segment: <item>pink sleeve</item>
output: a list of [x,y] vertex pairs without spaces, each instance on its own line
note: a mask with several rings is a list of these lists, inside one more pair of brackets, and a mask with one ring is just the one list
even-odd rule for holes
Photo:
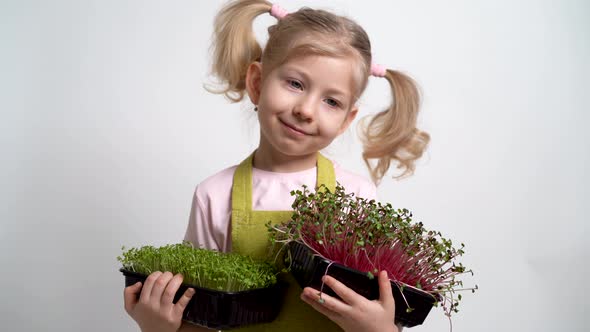
[[373,199],[377,200],[377,189],[374,183],[373,182],[365,181],[360,187],[358,196],[361,197],[369,199]]
[[185,235],[184,240],[192,243],[195,248],[203,248],[212,250],[223,251],[220,245],[214,236],[215,233],[210,222],[212,219],[210,216],[210,212],[207,204],[202,204],[198,194],[199,188],[197,187],[194,194],[187,229]]
[[360,197],[367,199],[373,199],[377,200],[377,189],[374,183],[363,176],[357,174],[346,170],[340,167],[339,163],[334,163],[336,175],[337,182],[341,184],[345,188],[346,192],[351,192]]

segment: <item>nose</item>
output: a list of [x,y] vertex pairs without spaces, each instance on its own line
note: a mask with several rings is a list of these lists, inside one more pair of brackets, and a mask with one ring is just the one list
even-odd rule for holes
[[302,121],[309,122],[313,121],[314,116],[316,111],[315,109],[316,105],[312,96],[303,97],[298,101],[293,109],[293,113],[295,117]]

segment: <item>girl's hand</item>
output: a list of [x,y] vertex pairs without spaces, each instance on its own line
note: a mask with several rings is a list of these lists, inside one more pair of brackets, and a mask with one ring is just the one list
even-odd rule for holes
[[[183,312],[195,292],[192,288],[187,289],[183,295],[175,305],[173,302],[174,296],[178,290],[182,282],[183,278],[182,274],[173,275],[169,272],[163,272],[157,271],[148,276],[142,289],[142,283],[140,282],[125,288],[124,293],[125,309],[130,316],[136,321],[143,332],[148,332],[152,331],[157,332],[176,332],[181,325]],[[137,295],[141,292],[139,299]]]
[[386,270],[379,273],[379,280],[380,299],[372,301],[360,295],[332,277],[328,276],[323,277],[324,283],[332,289],[343,301],[322,293],[321,303],[318,290],[306,287],[301,295],[302,300],[309,304],[315,309],[326,316],[337,324],[345,331],[349,332],[353,331],[380,332],[398,332],[398,328],[394,325],[395,313],[395,304],[392,293],[391,285]]

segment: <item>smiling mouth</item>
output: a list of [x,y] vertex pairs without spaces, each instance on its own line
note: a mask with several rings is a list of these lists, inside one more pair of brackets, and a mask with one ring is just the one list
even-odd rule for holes
[[279,119],[280,123],[287,127],[293,131],[294,131],[302,135],[312,135],[295,126],[289,124]]

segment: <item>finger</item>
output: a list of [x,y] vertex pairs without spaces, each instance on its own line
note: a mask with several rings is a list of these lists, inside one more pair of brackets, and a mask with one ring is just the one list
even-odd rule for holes
[[125,309],[128,314],[130,314],[137,303],[138,301],[138,297],[137,295],[141,292],[142,284],[141,282],[138,282],[133,285],[124,288],[124,303]]
[[161,297],[169,282],[173,277],[172,273],[167,271],[162,274],[159,277],[155,282],[153,288],[152,288],[150,297],[154,300],[160,302],[161,302]]
[[391,310],[395,311],[395,303],[392,292],[391,283],[388,277],[387,271],[384,270],[379,273],[378,281],[379,285],[379,291],[380,295],[379,300],[382,304],[388,311]]
[[192,288],[188,288],[184,293],[183,295],[174,306],[173,310],[177,316],[182,316],[183,313],[187,306],[189,302],[192,298],[196,291]]
[[317,311],[329,318],[331,320],[337,323],[338,321],[341,317],[341,315],[337,313],[330,310],[322,304],[317,301],[314,297],[310,297],[305,291],[301,294],[301,299],[312,307]]
[[347,314],[351,310],[351,306],[343,302],[336,298],[326,294],[322,293],[320,298],[320,293],[316,290],[307,286],[303,291],[303,295],[308,299],[315,304],[318,304],[327,309],[339,315],[343,315]]
[[182,283],[183,278],[182,274],[175,274],[168,283],[161,298],[161,303],[168,306],[172,307],[174,298],[178,290]]
[[340,282],[334,278],[328,275],[323,277],[324,283],[334,291],[343,301],[352,306],[361,301],[366,299],[361,295],[360,295]]
[[162,273],[163,272],[158,271],[154,271],[156,272],[151,273],[146,279],[143,286],[140,297],[140,301],[143,303],[149,302],[150,297],[155,281],[159,278]]

